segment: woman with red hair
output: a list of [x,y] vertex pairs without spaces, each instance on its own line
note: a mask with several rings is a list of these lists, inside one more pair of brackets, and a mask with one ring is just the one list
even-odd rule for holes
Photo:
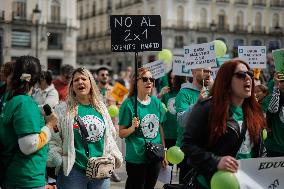
[[182,149],[189,158],[190,165],[196,170],[198,174],[197,179],[201,185],[200,189],[206,186],[215,172],[221,170],[232,172],[237,172],[238,168],[238,164],[237,159],[243,159],[259,157],[264,157],[266,153],[260,133],[266,124],[260,105],[258,104],[254,95],[254,87],[253,72],[250,71],[248,64],[240,60],[230,60],[222,65],[219,70],[208,99],[198,102],[193,109],[187,122],[182,145]]

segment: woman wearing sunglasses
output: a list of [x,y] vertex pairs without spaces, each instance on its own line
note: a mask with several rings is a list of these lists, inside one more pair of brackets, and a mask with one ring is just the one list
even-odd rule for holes
[[[139,68],[137,81],[133,78],[131,84],[128,98],[123,103],[121,106],[119,116],[119,135],[121,138],[125,138],[126,146],[126,169],[128,177],[126,183],[125,189],[153,189],[156,183],[161,165],[166,166],[166,161],[158,162],[149,161],[146,157],[145,152],[145,144],[144,137],[147,142],[157,143],[161,144],[165,147],[163,132],[161,125],[165,118],[164,111],[162,104],[155,96],[151,96],[154,80],[150,71],[144,68]],[[138,102],[137,107],[137,117],[134,117],[134,105],[135,101],[134,90],[134,82],[136,82],[138,91],[137,98]]]
[[212,176],[216,171],[221,170],[232,172],[237,172],[239,165],[236,159],[245,159],[265,156],[266,154],[261,135],[262,130],[266,124],[260,105],[258,104],[254,95],[254,87],[253,74],[250,70],[249,66],[244,62],[240,60],[230,60],[222,65],[219,70],[208,99],[198,102],[192,111],[186,125],[186,129],[184,135],[182,149],[189,158],[191,166],[196,170],[198,174],[197,178],[200,188],[208,188],[209,182]]

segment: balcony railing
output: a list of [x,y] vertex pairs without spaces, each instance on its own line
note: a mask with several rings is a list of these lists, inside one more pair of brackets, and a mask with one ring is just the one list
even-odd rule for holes
[[216,3],[229,3],[229,0],[216,0]]
[[248,4],[248,0],[235,0],[235,4],[243,5],[247,5]]
[[213,0],[197,0],[197,2],[203,3],[204,2],[211,2]]
[[199,31],[210,31],[210,27],[208,23],[198,23],[196,29]]
[[243,33],[247,32],[247,27],[243,25],[235,25],[234,27],[234,31],[236,32],[240,32],[238,33],[243,32],[245,32]]
[[281,27],[276,27],[278,26],[274,27],[270,27],[269,29],[269,33],[273,35],[279,35],[283,34],[283,28]]
[[259,34],[265,33],[265,27],[263,26],[254,26],[252,32],[255,33],[261,33]]
[[167,22],[166,26],[163,27],[169,29],[182,30],[186,30],[190,29],[189,24],[189,22],[187,21],[183,21],[171,20],[167,20]]
[[220,32],[225,31],[229,31],[229,25],[228,24],[224,24],[220,25],[222,24],[217,24],[217,31],[222,31]]
[[254,6],[266,6],[266,0],[254,0],[253,3]]
[[271,0],[270,5],[272,7],[284,7],[284,1],[282,0]]

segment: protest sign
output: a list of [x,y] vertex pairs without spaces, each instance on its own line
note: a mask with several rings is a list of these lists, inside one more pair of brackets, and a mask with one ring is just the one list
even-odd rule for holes
[[165,75],[165,66],[163,62],[164,61],[158,60],[153,62],[143,65],[145,66],[142,66],[146,68],[152,73],[152,77],[155,79],[157,79]]
[[110,15],[111,41],[111,48],[112,52],[133,52],[154,51],[162,51],[161,23],[161,19],[160,15]]
[[273,158],[256,158],[241,160],[239,161],[240,165],[238,172],[237,171],[236,176],[238,180],[240,185],[240,189],[283,189],[284,187],[284,157],[277,157]]
[[231,59],[229,54],[227,54],[222,57],[217,58],[217,64],[219,68],[224,62],[225,62]]
[[239,58],[249,64],[250,68],[266,68],[266,47],[264,46],[239,46],[238,49],[238,54]]
[[217,66],[216,61],[216,57],[214,43],[210,43],[196,44],[184,47],[184,55],[185,61],[188,65],[190,69],[201,68],[213,67]]
[[116,101],[121,102],[123,101],[125,95],[128,94],[128,89],[118,82],[116,82],[111,92],[111,95]]
[[192,75],[191,69],[188,67],[186,67],[186,62],[185,64],[184,57],[182,56],[174,56],[172,61],[173,63],[173,72],[172,70],[173,75],[182,76],[186,76],[191,77]]
[[275,68],[276,71],[281,73],[284,74],[284,49],[276,49],[278,50],[274,50],[273,49],[272,54],[274,60]]

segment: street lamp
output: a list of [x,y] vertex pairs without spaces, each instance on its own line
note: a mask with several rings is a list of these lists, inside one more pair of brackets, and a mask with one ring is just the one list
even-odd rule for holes
[[217,30],[217,26],[214,21],[215,20],[213,20],[210,25],[210,29],[212,34],[211,39],[212,42],[214,39],[214,35]]
[[35,9],[33,9],[33,15],[35,20],[36,34],[36,41],[35,39],[36,43],[36,51],[35,56],[38,57],[38,38],[39,22],[41,14],[41,10],[39,10],[38,5],[37,3]]

